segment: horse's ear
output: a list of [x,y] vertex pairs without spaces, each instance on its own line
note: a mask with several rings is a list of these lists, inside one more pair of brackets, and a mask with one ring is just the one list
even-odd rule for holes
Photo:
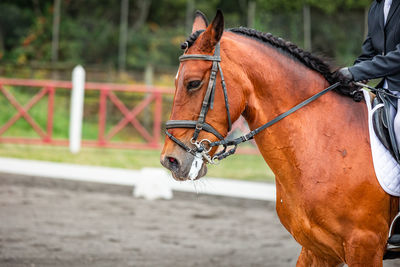
[[219,42],[222,36],[224,29],[224,19],[222,11],[218,8],[216,15],[213,20],[211,24],[208,26],[204,34],[203,35],[209,40],[209,44],[213,47]]
[[199,30],[204,30],[206,29],[208,25],[208,21],[206,17],[201,11],[197,10],[195,13],[195,16],[192,28],[192,33],[193,33]]

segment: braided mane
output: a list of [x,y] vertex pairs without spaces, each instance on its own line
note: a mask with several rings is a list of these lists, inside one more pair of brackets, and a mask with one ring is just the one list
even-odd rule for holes
[[[335,71],[331,73],[331,66],[321,58],[307,51],[305,51],[296,45],[281,38],[276,37],[269,33],[264,33],[256,30],[243,27],[233,28],[226,30],[234,33],[249,37],[268,44],[282,52],[294,58],[309,68],[319,73],[331,84],[343,81],[343,78]],[[346,96],[352,96],[355,101],[360,101],[360,94],[354,92],[356,88],[349,86],[341,86],[334,90]],[[181,49],[186,49],[193,45],[197,39],[204,30],[200,30],[191,34],[185,42],[181,44]]]
[[309,68],[318,72],[324,76],[326,80],[330,83],[334,83],[334,78],[332,77],[331,68],[329,64],[325,62],[320,58],[314,55],[307,51],[305,51],[296,45],[292,43],[281,38],[276,37],[269,33],[264,33],[256,30],[243,27],[238,28],[233,28],[228,30],[228,31],[250,37],[263,42],[271,45],[287,53],[302,63]]

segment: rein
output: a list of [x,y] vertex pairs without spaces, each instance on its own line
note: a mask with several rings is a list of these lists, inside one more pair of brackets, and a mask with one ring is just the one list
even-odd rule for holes
[[[213,61],[212,65],[211,72],[206,93],[203,100],[201,110],[197,121],[187,120],[171,120],[166,122],[166,135],[174,142],[186,151],[198,158],[202,158],[212,164],[216,164],[221,160],[235,153],[238,145],[239,144],[253,139],[255,135],[283,119],[306,105],[339,86],[340,82],[335,83],[323,90],[307,99],[263,125],[244,135],[234,139],[230,140],[225,139],[215,128],[205,122],[206,116],[209,109],[213,109],[216,84],[216,79],[218,72],[220,72],[222,89],[223,90],[228,122],[228,132],[232,129],[232,124],[229,107],[227,91],[225,82],[220,64],[221,60],[220,55],[220,45],[218,42],[213,55],[191,54],[187,55],[183,55],[179,57],[180,62],[188,60],[200,60]],[[194,128],[194,134],[190,141],[195,147],[191,148],[167,131],[174,128]],[[197,139],[201,130],[211,133],[220,140],[213,143],[207,139],[198,141]],[[217,153],[212,158],[209,154],[212,147],[224,146],[223,150]],[[228,146],[233,146],[233,148],[227,150]]]
[[248,141],[254,138],[255,135],[276,123],[303,107],[315,100],[323,95],[339,86],[341,82],[336,82],[336,83],[328,87],[316,94],[307,99],[285,112],[279,115],[270,121],[248,133],[235,139],[231,140],[226,140],[226,139],[219,141],[210,143],[210,147],[218,146],[223,145],[224,147],[229,146],[235,146],[232,149],[220,155],[216,155],[218,160],[225,158],[230,155],[234,154],[236,150],[238,144]]
[[395,95],[391,93],[390,92],[389,90],[382,88],[378,88],[372,87],[366,84],[359,82],[353,82],[357,85],[361,87],[364,87],[370,89],[372,92],[377,93],[381,93],[392,97],[398,99],[400,99],[400,96]]

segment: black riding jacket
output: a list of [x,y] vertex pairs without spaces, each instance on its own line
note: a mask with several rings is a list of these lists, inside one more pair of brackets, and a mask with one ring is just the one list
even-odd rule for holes
[[396,91],[400,91],[400,0],[393,0],[388,14],[386,24],[384,24],[384,1],[374,1],[370,8],[368,16],[368,35],[362,46],[362,53],[357,59],[354,66],[350,67],[349,70],[353,75],[355,81],[365,80],[377,78],[386,78],[390,90]]

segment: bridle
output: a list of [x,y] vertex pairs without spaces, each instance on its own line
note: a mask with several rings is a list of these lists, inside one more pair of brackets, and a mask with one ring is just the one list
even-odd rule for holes
[[[220,73],[221,79],[221,83],[224,96],[228,125],[228,132],[231,130],[232,126],[226,85],[224,79],[222,70],[220,64],[221,60],[220,55],[220,45],[218,42],[213,55],[193,54],[183,55],[179,57],[180,62],[191,60],[199,60],[212,61],[212,64],[210,76],[206,92],[204,97],[199,115],[197,121],[191,120],[170,120],[166,122],[166,135],[173,141],[189,153],[196,155],[196,153],[200,153],[205,160],[210,163],[216,163],[217,155],[215,155],[212,159],[209,153],[212,148],[210,140],[206,139],[198,140],[199,133],[204,130],[216,136],[220,141],[224,140],[224,136],[220,133],[212,126],[205,122],[206,116],[209,109],[213,109],[216,86],[216,82],[217,74]],[[194,128],[193,136],[190,141],[195,147],[194,148],[190,148],[181,141],[168,132],[168,130],[173,128]]]
[[[213,55],[191,54],[183,55],[179,57],[180,62],[191,60],[199,60],[212,61],[211,72],[206,93],[203,100],[201,109],[197,121],[191,120],[170,120],[166,122],[166,135],[179,146],[195,157],[202,158],[207,162],[212,164],[216,164],[221,160],[235,153],[238,145],[239,144],[253,139],[255,135],[306,105],[328,92],[339,86],[340,82],[335,83],[300,103],[289,110],[281,114],[265,124],[246,134],[232,140],[228,140],[213,127],[205,122],[206,116],[209,109],[213,109],[216,86],[216,78],[219,71],[221,78],[221,83],[224,96],[226,110],[228,123],[228,132],[231,130],[232,126],[226,85],[224,79],[222,70],[220,64],[221,60],[220,55],[220,44],[218,41]],[[194,132],[190,142],[195,147],[191,148],[167,131],[174,128],[194,128]],[[198,140],[199,133],[203,130],[211,133],[220,140],[213,142],[207,139]],[[209,154],[212,148],[220,146],[224,149],[217,153],[212,157]],[[231,145],[234,148],[227,150]]]

